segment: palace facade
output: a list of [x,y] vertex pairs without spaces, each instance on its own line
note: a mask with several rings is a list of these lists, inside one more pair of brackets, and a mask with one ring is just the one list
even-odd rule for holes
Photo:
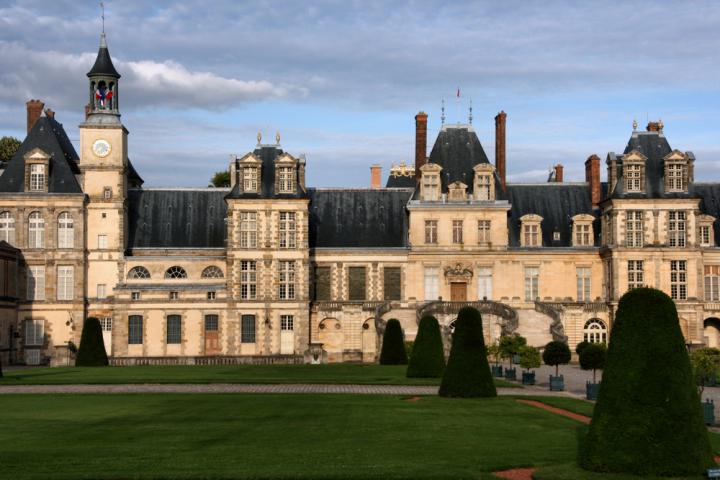
[[629,289],[644,285],[663,289],[675,299],[687,345],[718,345],[720,328],[720,253],[717,242],[720,212],[720,184],[694,182],[694,154],[671,147],[660,123],[649,123],[645,131],[634,126],[622,154],[607,154],[607,182],[600,182],[600,158],[592,154],[585,162],[585,182],[563,182],[563,166],[557,165],[546,183],[518,184],[506,182],[505,112],[496,115],[495,163],[491,163],[472,125],[443,125],[427,155],[427,114],[417,113],[415,164],[393,167],[383,188],[380,166],[372,166],[370,189],[310,188],[305,182],[306,159],[282,150],[279,137],[267,144],[258,136],[256,147],[230,161],[231,188],[145,188],[127,153],[127,131],[120,120],[119,74],[114,67],[103,35],[98,56],[88,75],[89,102],[77,152],[53,112],[36,99],[27,103],[27,138],[0,176],[0,346],[3,362],[62,365],[70,362],[69,342],[78,344],[85,317],[99,317],[112,363],[194,363],[375,361],[386,319],[399,318],[408,340],[414,337],[420,316],[431,313],[439,319],[447,342],[459,307],[470,304],[482,311],[487,342],[517,331],[538,347],[553,339],[575,344],[582,340],[606,341],[620,296]]

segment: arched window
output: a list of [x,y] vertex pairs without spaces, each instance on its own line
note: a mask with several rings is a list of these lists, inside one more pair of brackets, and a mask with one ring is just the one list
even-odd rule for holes
[[585,323],[584,330],[584,341],[591,343],[607,343],[607,328],[604,322],[598,319],[591,319]]
[[68,212],[62,212],[58,218],[58,248],[74,248],[74,223],[73,219]]
[[185,270],[181,267],[177,266],[172,266],[166,270],[165,275],[165,279],[180,279],[187,278],[187,274]]
[[136,266],[131,269],[128,273],[127,277],[130,279],[150,279],[151,277],[150,272],[145,267],[141,266]]
[[1,213],[0,214],[0,240],[4,240],[10,244],[14,245],[15,241],[15,221],[10,212],[6,211]]
[[45,223],[41,213],[36,211],[31,213],[29,217],[28,238],[28,248],[43,248],[44,246]]
[[208,266],[208,267],[204,269],[201,275],[202,278],[222,278],[225,276],[224,275],[222,271],[219,267],[215,266]]

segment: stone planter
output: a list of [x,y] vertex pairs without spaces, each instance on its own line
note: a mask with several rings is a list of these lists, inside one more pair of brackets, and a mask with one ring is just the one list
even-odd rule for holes
[[587,383],[586,381],[586,396],[587,400],[591,400],[593,401],[597,400],[598,395],[600,387],[600,383],[592,383],[588,381]]
[[517,380],[516,372],[516,368],[506,368],[505,371],[504,377],[506,380],[510,380],[514,381]]
[[503,376],[503,367],[499,365],[493,365],[495,366],[491,366],[491,372],[494,377],[497,377],[502,378]]
[[563,375],[555,376],[550,375],[549,378],[550,387],[550,391],[564,391],[564,377]]
[[523,372],[522,375],[522,384],[525,385],[535,385],[535,372]]
[[714,400],[707,400],[702,403],[703,413],[704,417],[704,421],[706,425],[714,425],[715,423],[714,404]]

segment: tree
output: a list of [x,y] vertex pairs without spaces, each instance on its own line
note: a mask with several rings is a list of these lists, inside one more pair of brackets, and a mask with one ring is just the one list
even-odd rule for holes
[[580,367],[584,370],[593,370],[593,383],[596,383],[596,369],[603,369],[606,359],[607,349],[604,343],[590,343],[581,350],[579,356]]
[[492,357],[493,361],[496,366],[499,365],[500,355],[500,348],[498,343],[494,342],[493,344],[488,347],[486,347],[487,355],[488,357]]
[[540,352],[537,348],[530,346],[524,345],[526,346],[521,347],[519,352],[520,360],[520,366],[527,371],[531,369],[538,368],[541,366],[541,356]]
[[0,162],[9,162],[22,144],[20,140],[14,137],[7,136],[3,136],[0,140]]
[[76,366],[106,366],[109,364],[104,344],[100,322],[97,318],[89,317],[85,321],[83,327],[80,344],[76,358]]
[[584,341],[579,342],[576,346],[575,351],[578,356],[581,355],[582,350],[589,345],[590,345],[590,342],[584,340]]
[[699,475],[714,465],[711,448],[700,402],[675,305],[672,299],[661,291],[649,288],[639,288],[628,291],[620,300],[609,344],[601,388],[591,424],[580,455],[580,465],[587,470],[654,476],[676,476]]
[[571,358],[571,353],[567,344],[559,341],[550,341],[545,347],[542,355],[543,361],[546,365],[555,366],[556,370],[556,378],[559,374],[559,365],[569,363]]
[[716,348],[701,348],[692,352],[690,356],[693,373],[699,394],[702,395],[704,388],[713,375],[715,375],[720,367],[720,350]]
[[500,357],[508,359],[508,360],[512,366],[512,359],[514,355],[518,354],[521,348],[527,344],[527,340],[523,337],[517,334],[510,335],[505,335],[500,338],[499,345]]
[[408,363],[404,342],[404,335],[400,323],[397,319],[391,319],[387,321],[383,337],[380,361],[380,365],[404,365]]
[[463,307],[459,313],[455,325],[450,355],[440,384],[439,395],[445,397],[495,397],[497,394],[487,359],[484,341],[481,315],[479,311],[471,307]]
[[439,324],[436,318],[430,315],[426,315],[420,321],[414,343],[407,370],[406,376],[410,378],[416,377],[435,378],[441,377],[445,366],[445,362],[443,344]]
[[211,179],[209,186],[214,187],[229,187],[231,182],[230,181],[230,175],[229,171],[220,171],[215,173]]

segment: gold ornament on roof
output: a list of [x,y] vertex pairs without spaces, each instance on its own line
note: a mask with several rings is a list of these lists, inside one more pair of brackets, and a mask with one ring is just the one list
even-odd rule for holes
[[258,145],[261,144],[262,137],[262,133],[258,131],[257,138]]
[[636,119],[634,119],[633,122],[633,129],[634,131],[637,130],[638,124]]
[[275,138],[276,140],[276,144],[280,145],[280,141],[281,137],[279,131],[277,131],[276,134]]
[[412,177],[415,175],[415,171],[414,167],[407,165],[403,160],[399,165],[391,164],[391,168],[390,175],[394,177]]
[[660,119],[658,123],[658,129],[662,131],[664,127],[664,124],[662,120]]

